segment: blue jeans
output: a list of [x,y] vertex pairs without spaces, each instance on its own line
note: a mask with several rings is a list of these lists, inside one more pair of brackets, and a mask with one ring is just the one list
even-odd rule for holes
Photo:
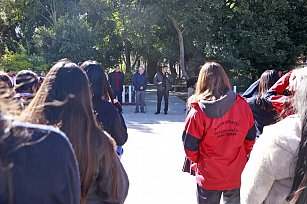
[[136,91],[136,110],[139,110],[139,106],[141,109],[141,111],[144,111],[145,103],[145,99],[146,91]]

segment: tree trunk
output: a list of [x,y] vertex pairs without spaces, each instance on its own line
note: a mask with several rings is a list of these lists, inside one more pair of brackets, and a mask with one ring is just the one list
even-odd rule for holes
[[126,41],[125,44],[125,50],[126,66],[126,72],[128,72],[128,74],[131,70],[131,52],[130,45],[128,41]]
[[190,77],[186,69],[184,56],[185,54],[184,47],[184,43],[183,34],[179,24],[176,19],[170,16],[170,20],[171,20],[177,32],[179,41],[180,52],[179,61],[180,67],[182,71],[183,75],[187,81]]

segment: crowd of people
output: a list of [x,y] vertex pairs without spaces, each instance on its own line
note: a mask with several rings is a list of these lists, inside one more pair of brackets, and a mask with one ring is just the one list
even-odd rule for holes
[[[0,72],[0,203],[43,203],[120,204],[124,202],[128,194],[129,180],[120,158],[124,151],[123,146],[127,141],[128,134],[121,107],[124,76],[117,64],[114,72],[107,75],[101,63],[89,60],[79,65],[64,58],[56,63],[47,74],[40,76],[30,70],[19,71],[15,77],[11,72]],[[307,68],[300,67],[282,75],[273,70],[268,70],[241,95],[232,91],[230,81],[223,67],[216,62],[207,62],[201,68],[197,78],[193,78],[195,90],[188,103],[188,111],[182,138],[186,157],[183,168],[184,171],[196,176],[197,188],[197,203],[202,204],[219,204],[222,198],[224,203],[238,204],[277,203],[291,203],[302,204],[307,202]],[[168,114],[168,100],[174,77],[169,74],[167,66],[163,66],[160,72],[155,75],[153,81],[157,88],[157,110],[155,114],[160,114],[162,97],[165,101],[164,114]],[[140,66],[131,79],[136,92],[136,104],[135,113],[146,113],[145,98],[148,81],[144,67]]]
[[118,104],[114,104],[114,97],[102,65],[94,61],[86,61],[80,66],[64,58],[56,63],[50,70],[41,84],[37,75],[29,70],[20,71],[13,82],[8,74],[1,72],[0,139],[0,203],[82,203],[124,203],[128,193],[129,185],[128,177],[119,159],[123,151],[121,146],[126,143],[128,136],[126,126]]
[[185,127],[182,138],[186,155],[187,156],[182,170],[196,176],[197,186],[197,203],[202,204],[219,204],[222,198],[223,203],[239,204],[251,204],[272,203],[276,204],[291,203],[300,204],[307,203],[307,141],[307,89],[307,68],[299,67],[282,76],[274,70],[266,70],[257,81],[250,86],[242,95],[232,92],[229,80],[222,66],[217,63],[209,62],[202,66],[197,80],[195,93],[189,100],[189,111],[185,123]]

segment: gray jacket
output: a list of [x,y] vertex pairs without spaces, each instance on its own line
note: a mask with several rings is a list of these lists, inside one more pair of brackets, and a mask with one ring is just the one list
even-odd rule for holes
[[[161,72],[158,72],[154,77],[153,82],[157,87],[157,91],[163,91],[163,76]],[[172,87],[173,82],[173,78],[169,72],[166,76],[166,91],[170,91]]]

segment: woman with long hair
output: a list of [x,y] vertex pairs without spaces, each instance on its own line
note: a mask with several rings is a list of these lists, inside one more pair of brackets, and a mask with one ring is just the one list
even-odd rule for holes
[[262,136],[257,141],[252,152],[249,160],[242,174],[241,201],[242,204],[273,203],[283,204],[289,203],[302,204],[307,203],[307,156],[306,146],[307,144],[307,92],[306,88],[307,80],[307,69],[300,69],[302,70],[292,72],[289,89],[295,91],[294,100],[295,114],[290,116],[275,124],[264,128]]
[[248,105],[244,99],[232,91],[228,77],[220,64],[213,62],[208,62],[201,67],[198,79],[193,103],[191,104],[192,108],[189,113],[186,120],[185,130],[183,134],[183,142],[187,158],[192,162],[195,163],[193,167],[196,173],[197,187],[197,199],[199,204],[207,203],[214,204],[219,204],[222,194],[225,203],[239,203],[240,199],[240,188],[241,182],[240,177],[248,158],[250,152],[255,141],[255,129],[253,115]]
[[125,171],[114,149],[114,140],[102,130],[96,121],[93,109],[88,78],[83,70],[75,64],[66,60],[61,60],[51,68],[38,92],[32,101],[22,114],[23,118],[30,122],[42,124],[48,124],[57,127],[67,135],[72,145],[76,155],[79,166],[81,182],[81,203],[123,203],[127,195],[129,182]]
[[[0,98],[0,204],[28,204],[39,203],[52,204],[56,203],[63,204],[73,204],[80,203],[80,182],[79,171],[73,149],[68,139],[65,134],[54,128],[49,126],[38,125],[34,125],[20,122],[14,119],[12,115],[15,111],[17,105],[13,104],[8,98],[1,95]],[[1,91],[2,94],[7,91]]]
[[[115,141],[117,146],[121,146],[125,144],[128,138],[127,127],[126,127],[124,119],[115,106],[107,100],[106,94],[107,92],[105,83],[107,83],[105,74],[103,68],[101,64],[95,61],[90,61],[90,60],[83,63],[81,67],[86,73],[88,77],[92,93],[92,97],[93,107],[96,114],[97,121],[102,124],[103,128],[112,136]],[[118,152],[119,154],[122,152]]]
[[258,138],[259,137],[263,131],[263,127],[274,123],[277,121],[277,113],[273,107],[269,104],[266,103],[265,97],[269,89],[277,82],[279,78],[277,74],[274,70],[266,70],[261,76],[259,80],[259,86],[257,94],[250,98],[247,98],[247,101],[253,113],[253,114],[255,121],[255,125],[257,132],[256,134]]

